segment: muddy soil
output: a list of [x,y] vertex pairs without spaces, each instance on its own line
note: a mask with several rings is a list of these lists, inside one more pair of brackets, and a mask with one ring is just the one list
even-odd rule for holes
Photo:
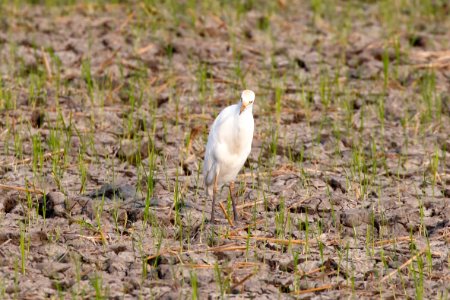
[[[408,8],[397,13],[406,19],[392,17],[379,2],[342,3],[313,10],[308,1],[277,1],[259,6],[249,5],[189,8],[139,3],[107,5],[81,4],[73,6],[2,6],[0,25],[0,97],[2,105],[0,126],[0,299],[92,298],[125,299],[253,298],[257,299],[418,298],[449,298],[450,289],[450,101],[450,24],[447,4],[437,8],[437,14],[415,18]],[[257,96],[254,110],[256,130],[251,154],[237,181],[241,222],[231,225],[217,205],[218,225],[208,224],[211,205],[202,188],[201,168],[209,125],[222,108],[238,100],[241,89],[252,88]],[[231,214],[227,187],[219,195],[226,211]]]

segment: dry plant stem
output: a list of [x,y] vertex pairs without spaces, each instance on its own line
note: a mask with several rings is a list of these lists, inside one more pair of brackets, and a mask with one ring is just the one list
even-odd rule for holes
[[[193,1],[132,1],[127,4],[92,4],[100,1],[78,0],[79,4],[60,7],[58,0],[34,1],[4,1],[0,42],[5,50],[0,52],[0,121],[0,265],[0,298],[45,298],[49,293],[64,298],[104,299],[132,294],[145,298],[163,298],[172,282],[177,280],[175,293],[187,298],[236,293],[247,299],[260,289],[271,298],[327,297],[376,299],[390,294],[397,298],[445,298],[449,277],[447,250],[450,237],[446,200],[450,194],[448,165],[450,120],[447,88],[450,81],[450,50],[434,51],[429,49],[447,49],[442,32],[450,32],[450,18],[446,18],[444,1],[301,1],[289,7],[287,0],[261,1],[250,7],[246,1],[225,1],[220,5],[198,5]],[[259,101],[255,109],[254,142],[246,166],[223,192],[215,172],[211,174],[207,196],[202,189],[202,160],[209,127],[221,109],[239,100],[235,93],[248,86],[256,89]],[[38,282],[48,282],[55,268],[74,270],[74,288],[65,289],[53,284],[43,291]],[[91,256],[101,261],[116,257],[106,273],[101,271]],[[253,189],[252,200],[244,200],[238,179]],[[35,264],[48,261],[61,250],[60,265]],[[421,28],[412,33],[396,25],[402,23]],[[63,272],[56,280],[65,283],[73,274]],[[302,44],[311,51],[291,51],[294,44]],[[37,116],[45,119],[42,127],[33,126]],[[183,199],[186,205],[176,209],[176,199]],[[20,285],[26,275],[31,287]],[[335,54],[337,48],[345,49],[340,57]],[[130,265],[130,272],[122,272],[123,265]],[[315,39],[298,31],[312,32]],[[301,11],[306,18],[294,18]],[[51,197],[37,201],[51,191]],[[81,195],[79,181],[85,182]],[[332,27],[344,28],[337,33]]]
[[441,235],[431,238],[431,240],[448,239],[446,238],[450,237],[450,232],[442,232],[442,235]]
[[[294,175],[299,177],[300,170],[299,170],[295,168],[287,170],[286,170],[282,167],[281,167],[277,170],[275,170],[271,172],[260,172],[256,174],[254,173],[245,173],[238,176],[242,180],[249,177],[254,178],[258,177],[262,178],[269,175],[273,176],[286,175]],[[340,174],[332,171],[320,170],[309,168],[303,168],[303,170],[308,172],[311,173],[319,175],[326,175],[330,176],[335,175],[335,176]]]
[[147,52],[153,48],[155,47],[153,43],[152,43],[148,44],[148,45],[141,48],[137,50],[137,54],[141,55]]
[[0,245],[0,249],[8,244],[13,240],[9,239],[7,240]]
[[292,294],[296,295],[300,295],[314,292],[321,291],[333,288],[333,285],[329,284],[327,285],[325,285],[315,288],[304,290],[299,291],[291,293]]
[[422,69],[445,69],[450,68],[450,63],[429,63],[425,64],[419,64],[414,66],[415,68]]
[[47,55],[43,47],[41,48],[42,56],[44,64],[47,74],[49,80],[51,81],[52,79],[52,72],[51,67],[49,61],[47,57]]
[[216,252],[237,251],[246,251],[248,247],[244,246],[239,246],[233,243],[234,244],[229,244],[210,248],[194,250],[185,251],[181,251],[181,248],[171,249],[165,249],[156,254],[148,256],[147,259],[148,260],[155,258],[161,255],[168,254],[173,254],[171,255],[177,254],[177,255],[189,253],[195,253]]
[[420,252],[415,255],[408,260],[398,268],[387,275],[381,279],[380,283],[384,283],[384,282],[392,277],[400,271],[410,264],[418,257],[424,253],[427,249],[428,248],[423,248]]
[[113,52],[111,56],[104,60],[100,66],[97,71],[97,74],[101,74],[106,68],[114,63],[114,60],[117,55],[121,49],[119,48]]
[[407,236],[404,236],[396,238],[393,239],[383,240],[376,242],[375,241],[375,246],[377,247],[384,246],[390,244],[404,242],[411,241],[411,237]]
[[239,205],[236,206],[237,209],[242,209],[255,206],[256,205],[264,203],[264,201],[262,200],[258,200],[260,201],[246,203]]
[[230,196],[232,201],[232,205],[234,217],[234,221],[238,221],[239,219],[238,213],[236,207],[236,201],[234,192],[234,188],[235,184],[234,182],[230,182],[229,186]]
[[255,225],[260,224],[264,222],[264,220],[260,220],[254,223],[249,224],[245,226],[238,228],[234,230],[229,233],[229,236],[232,236],[237,234],[241,231],[245,231],[249,229],[248,228],[252,226],[257,226]]
[[[238,263],[234,263],[230,268],[233,270],[237,269],[241,269],[254,268],[260,266],[260,264],[256,263],[252,263],[246,262],[248,263],[240,262],[236,262]],[[216,266],[212,264],[196,264],[190,263],[192,264],[184,264],[183,267],[186,267],[196,269],[212,269]]]
[[28,192],[36,194],[40,194],[41,195],[45,194],[44,191],[37,189],[30,189],[22,187],[16,186],[11,186],[0,184],[0,189],[7,190],[13,190],[23,192]]
[[234,226],[234,225],[224,206],[222,202],[219,202],[219,205],[222,210],[222,211],[224,214],[230,226]]
[[298,274],[302,276],[308,276],[321,271],[323,269],[321,268],[317,268],[313,269],[307,272],[301,271],[297,271],[296,274]]
[[126,19],[120,26],[117,31],[120,32],[126,27],[133,18],[135,14],[134,12],[132,13],[130,13]]
[[[10,167],[24,164],[28,163],[32,161],[32,158],[27,158],[16,162],[14,162],[0,166],[1,167]],[[56,155],[64,153],[64,149],[62,149],[49,153],[44,154],[42,157],[45,159],[52,157]]]
[[275,243],[285,245],[294,244],[298,245],[302,245],[306,244],[306,242],[302,240],[286,240],[273,238],[265,237],[256,237],[236,236],[230,236],[229,239],[240,240],[245,240],[247,239],[259,241],[263,241]]
[[254,273],[250,273],[241,280],[237,282],[237,283],[233,285],[231,289],[234,289],[245,283],[245,282],[253,276],[256,274]]

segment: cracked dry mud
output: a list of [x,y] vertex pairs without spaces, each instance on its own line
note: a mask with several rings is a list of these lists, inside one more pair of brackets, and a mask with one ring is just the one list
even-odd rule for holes
[[[366,298],[448,298],[450,286],[450,159],[450,67],[449,63],[450,19],[415,18],[410,25],[400,24],[389,29],[380,3],[361,2],[348,12],[344,3],[334,5],[338,17],[316,16],[308,3],[300,1],[279,1],[257,7],[245,6],[239,17],[233,6],[177,13],[168,5],[154,6],[136,1],[130,4],[58,6],[1,6],[0,35],[0,98],[2,105],[0,126],[0,297],[7,299],[86,298],[135,299],[187,299],[196,294],[201,298],[309,299]],[[256,91],[255,118],[256,127],[252,152],[239,178],[239,209],[243,222],[230,226],[218,205],[219,226],[208,225],[210,204],[202,188],[201,168],[208,129],[218,111],[236,100],[244,85]],[[229,211],[226,189],[221,190],[221,200]]]

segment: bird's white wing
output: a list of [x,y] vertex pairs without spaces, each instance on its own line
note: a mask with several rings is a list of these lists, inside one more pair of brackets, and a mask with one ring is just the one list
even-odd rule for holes
[[222,110],[213,123],[210,131],[208,136],[208,140],[205,151],[205,156],[204,160],[203,173],[205,180],[205,186],[207,187],[213,184],[214,174],[219,170],[216,170],[217,164],[217,159],[214,154],[219,150],[218,147],[221,147],[220,138],[219,132],[220,134],[222,128],[226,124],[228,120],[236,110],[237,105],[231,105]]

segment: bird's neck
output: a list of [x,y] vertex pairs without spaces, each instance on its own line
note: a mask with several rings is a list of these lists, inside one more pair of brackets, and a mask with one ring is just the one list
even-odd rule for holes
[[243,112],[239,114],[239,111],[238,113],[236,127],[237,125],[237,134],[246,134],[249,128],[249,123],[252,123],[253,121],[252,105],[249,105]]
[[[248,105],[250,106],[247,106],[243,112],[238,115],[241,117],[242,117],[246,115],[247,114],[252,114],[252,111],[253,105]],[[242,107],[242,103],[240,103],[238,112],[238,114],[241,107]]]

